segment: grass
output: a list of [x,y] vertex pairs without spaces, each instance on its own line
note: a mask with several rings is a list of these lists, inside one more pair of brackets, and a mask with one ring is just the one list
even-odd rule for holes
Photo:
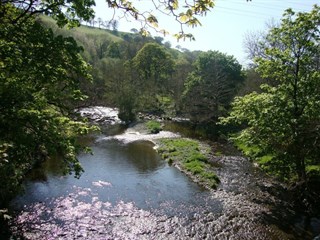
[[210,188],[216,188],[219,182],[219,179],[213,171],[211,166],[208,162],[208,154],[210,151],[210,149],[203,146],[198,141],[182,138],[177,139],[161,139],[159,145],[158,151],[161,155],[163,159],[167,160],[170,164],[175,163],[179,165],[185,171],[198,180],[200,184],[206,186]]
[[154,134],[159,133],[162,129],[161,124],[158,122],[153,120],[149,120],[151,121],[146,122],[146,125],[150,133]]

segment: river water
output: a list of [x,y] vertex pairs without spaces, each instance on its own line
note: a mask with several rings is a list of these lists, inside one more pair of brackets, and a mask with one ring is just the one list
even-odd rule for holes
[[44,163],[31,172],[24,184],[24,191],[11,202],[11,210],[16,212],[10,226],[17,238],[34,239],[315,239],[320,233],[320,218],[306,218],[295,213],[288,204],[279,200],[277,195],[272,192],[273,182],[267,180],[247,159],[237,156],[223,156],[215,158],[218,174],[222,182],[217,191],[209,191],[192,182],[187,176],[161,159],[154,149],[153,139],[161,137],[176,137],[180,135],[165,131],[158,135],[146,135],[139,126],[127,129],[118,124],[109,124],[103,128],[102,134],[94,136],[89,142],[94,154],[80,154],[79,159],[85,170],[79,180],[70,175],[65,176],[60,172],[59,160],[53,159]]

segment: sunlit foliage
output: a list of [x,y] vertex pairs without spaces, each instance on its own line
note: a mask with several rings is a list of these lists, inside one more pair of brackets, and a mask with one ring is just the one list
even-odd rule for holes
[[55,155],[63,158],[66,172],[74,170],[77,176],[81,173],[82,169],[76,157],[79,148],[76,143],[76,136],[87,133],[90,129],[85,123],[74,121],[71,117],[73,113],[72,102],[86,98],[79,90],[80,81],[90,80],[91,76],[87,73],[89,68],[80,56],[81,49],[72,38],[64,38],[60,36],[55,36],[50,29],[45,29],[32,18],[27,18],[16,24],[12,24],[12,19],[19,17],[22,11],[12,6],[5,6],[5,8],[1,5],[0,11],[6,10],[6,15],[1,17],[0,26],[0,133],[0,182],[1,189],[0,194],[0,204],[14,192],[25,174],[34,164]]
[[250,154],[260,159],[263,166],[272,173],[285,179],[296,179],[304,183],[308,177],[306,171],[312,166],[319,166],[320,146],[320,50],[319,42],[320,38],[320,10],[319,6],[314,6],[313,10],[307,13],[295,13],[290,9],[286,11],[279,27],[272,28],[267,37],[269,44],[264,48],[264,56],[256,58],[257,68],[262,77],[272,79],[274,85],[263,84],[261,93],[254,92],[242,97],[237,97],[233,103],[233,107],[229,117],[222,119],[222,123],[232,123],[241,124],[245,127],[235,140],[246,149],[254,149]]

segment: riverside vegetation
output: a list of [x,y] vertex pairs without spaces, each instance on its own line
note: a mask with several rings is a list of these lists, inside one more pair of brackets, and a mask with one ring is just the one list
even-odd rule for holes
[[209,160],[210,148],[199,142],[195,140],[188,139],[182,138],[176,139],[164,139],[158,140],[159,147],[157,150],[161,155],[163,159],[167,160],[169,164],[173,164],[189,175],[194,180],[200,184],[210,189],[215,189],[219,183],[219,179],[213,171],[213,167],[210,165]]

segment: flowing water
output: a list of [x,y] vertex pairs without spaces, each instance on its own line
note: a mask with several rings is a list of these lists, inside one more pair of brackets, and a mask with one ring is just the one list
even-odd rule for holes
[[306,219],[291,210],[291,206],[280,200],[278,195],[272,192],[273,182],[264,177],[247,159],[236,156],[223,156],[215,159],[217,173],[222,181],[217,191],[209,191],[192,182],[188,177],[161,159],[154,149],[153,140],[160,137],[178,137],[180,134],[165,131],[158,135],[146,135],[138,125],[132,128],[126,129],[117,124],[110,124],[110,118],[105,118],[108,122],[102,133],[89,142],[95,155],[80,154],[79,159],[85,171],[79,180],[70,175],[64,177],[59,169],[59,161],[53,159],[36,168],[28,177],[24,184],[25,190],[11,202],[11,208],[16,214],[10,226],[18,238],[35,239],[315,239],[320,233],[320,223],[319,218]]

